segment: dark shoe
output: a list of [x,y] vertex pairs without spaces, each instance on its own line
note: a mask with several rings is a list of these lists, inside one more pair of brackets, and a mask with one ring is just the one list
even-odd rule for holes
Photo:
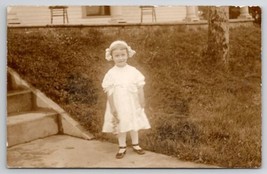
[[135,149],[134,146],[139,146],[139,144],[134,144],[132,145],[133,147],[133,151],[140,155],[146,154],[145,153],[145,152],[142,148],[140,149]]
[[119,147],[119,149],[125,149],[125,151],[121,153],[118,152],[116,155],[116,158],[119,159],[123,158],[126,153],[126,147]]

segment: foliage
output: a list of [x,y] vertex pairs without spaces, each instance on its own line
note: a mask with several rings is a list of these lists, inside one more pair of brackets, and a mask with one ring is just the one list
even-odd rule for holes
[[[254,23],[261,25],[261,15],[262,17],[261,7],[257,6],[249,6],[249,13],[252,17],[254,19]],[[240,14],[240,6],[229,6],[229,19],[238,19],[238,18]],[[198,6],[199,13],[200,17],[200,19],[204,20],[208,20],[209,16],[208,12],[208,8],[211,6]]]
[[180,159],[228,167],[259,167],[261,163],[261,63],[261,30],[256,27],[240,27],[230,30],[230,54],[229,71],[224,71],[218,67],[214,67],[204,58],[203,53],[206,49],[207,37],[207,30],[203,29],[195,30],[189,30],[179,26],[145,26],[141,28],[128,26],[130,27],[74,28],[53,28],[31,29],[26,30],[13,28],[8,28],[8,66],[12,67],[29,82],[42,91],[59,104],[86,128],[95,134],[97,138],[113,142],[117,142],[115,137],[101,133],[106,101],[106,97],[101,88],[101,83],[104,75],[112,65],[104,60],[104,51],[113,40],[120,39],[125,40],[137,53],[134,58],[129,59],[129,64],[137,67],[146,77],[145,93],[146,97],[146,111],[152,126],[150,130],[140,131],[140,143],[145,149],[178,157]]

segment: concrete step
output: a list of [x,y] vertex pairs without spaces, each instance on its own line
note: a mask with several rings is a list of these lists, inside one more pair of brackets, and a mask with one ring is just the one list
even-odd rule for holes
[[58,133],[58,115],[52,110],[46,109],[41,109],[36,111],[24,112],[15,114],[11,114],[10,117],[7,117],[7,137],[8,147],[23,143],[25,143],[39,138],[43,138],[49,136],[54,135]]
[[7,89],[8,91],[21,89],[25,89],[25,83],[24,85],[23,81],[15,71],[8,67],[7,76]]
[[32,110],[33,106],[33,96],[31,91],[27,89],[19,89],[15,90],[9,90],[7,93],[7,108],[8,116],[10,113],[17,112],[21,112],[28,111]]
[[13,89],[12,86],[12,78],[10,74],[8,72],[7,74],[7,89],[8,91]]

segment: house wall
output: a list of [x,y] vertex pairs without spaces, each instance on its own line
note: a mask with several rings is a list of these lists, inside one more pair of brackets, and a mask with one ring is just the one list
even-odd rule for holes
[[9,13],[17,14],[16,15],[21,25],[26,25],[30,24],[35,25],[44,25],[50,23],[50,13],[48,7],[40,6],[33,6],[35,7],[29,6],[12,6],[10,9]]
[[[21,25],[46,25],[50,24],[50,11],[48,6],[10,6],[12,7],[8,14],[16,14],[17,17]],[[157,20],[157,22],[173,22],[182,21],[186,16],[186,6],[169,6],[171,7],[163,6],[159,6],[155,8]],[[82,14],[82,6],[69,6],[68,9],[69,24],[106,24],[110,22],[112,16],[98,17],[90,17],[84,18]],[[128,23],[140,23],[141,15],[141,11],[139,6],[122,6],[121,8],[122,18]],[[62,24],[63,22],[62,17],[55,17],[53,24]],[[152,20],[151,15],[144,15],[144,22],[151,22]]]
[[[11,8],[10,13],[15,13],[19,20],[22,26],[23,25],[47,25],[51,23],[50,20],[51,20],[50,13],[48,6],[15,6]],[[111,17],[88,18],[82,18],[82,7],[80,6],[69,6],[67,10],[68,12],[69,24],[94,24],[98,23],[103,24],[108,22],[111,18]],[[54,17],[53,22],[55,24],[61,24],[64,22],[63,21],[62,17]]]
[[[173,22],[182,21],[186,16],[186,7],[184,6],[157,6],[159,7],[155,7],[157,22]],[[122,9],[123,18],[129,23],[140,23],[141,19],[141,10],[139,6],[123,6]],[[146,22],[152,22],[152,16],[150,15],[143,15],[143,21]]]

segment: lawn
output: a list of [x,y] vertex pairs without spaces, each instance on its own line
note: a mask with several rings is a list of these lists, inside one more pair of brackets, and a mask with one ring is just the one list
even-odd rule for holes
[[137,53],[133,58],[129,59],[129,64],[134,66],[142,72],[146,78],[145,92],[146,102],[146,111],[152,127],[150,130],[140,131],[140,143],[145,149],[177,157],[179,159],[227,167],[261,167],[261,48],[261,29],[256,26],[231,28],[230,33],[230,52],[229,67],[227,71],[207,61],[214,58],[206,58],[207,29],[190,30],[183,27],[172,27],[163,26],[153,28],[141,29],[137,27],[127,27],[116,30],[109,31],[109,28],[58,28],[28,29],[8,28],[8,65],[14,69],[26,80],[59,104],[87,129],[89,130],[99,139],[116,143],[116,138],[112,135],[101,133],[106,97],[101,88],[101,83],[105,73],[114,65],[104,59],[105,50],[113,40],[124,39]]

